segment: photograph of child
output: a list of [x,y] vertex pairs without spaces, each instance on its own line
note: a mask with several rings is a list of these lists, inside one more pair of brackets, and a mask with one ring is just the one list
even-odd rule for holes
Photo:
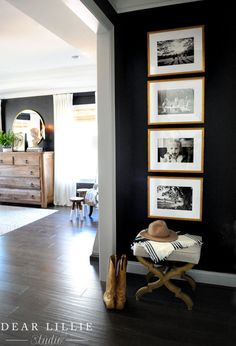
[[179,162],[193,162],[193,139],[175,138],[167,138],[163,139],[163,147],[158,147],[158,162],[178,163]]

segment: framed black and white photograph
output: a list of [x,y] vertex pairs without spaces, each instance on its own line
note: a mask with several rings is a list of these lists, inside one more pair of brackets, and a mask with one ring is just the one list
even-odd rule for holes
[[194,27],[182,28],[152,32],[148,32],[148,76],[155,76],[179,74],[199,72],[205,72],[204,49],[204,26],[196,26]]
[[192,123],[204,123],[204,97],[205,81],[204,77],[197,77],[195,78],[186,78],[180,79],[148,81],[148,122],[151,126],[153,124]]
[[202,221],[202,204],[203,182],[203,178],[192,178],[166,177],[160,176],[162,177],[148,177],[148,217],[151,218],[179,219],[193,221]]
[[148,170],[151,172],[162,172],[160,171],[171,172],[198,173],[203,173],[204,165],[204,128],[192,128],[184,129],[179,128],[177,129],[148,129]]
[[14,151],[25,151],[25,133],[23,132],[14,132],[15,136],[13,148]]

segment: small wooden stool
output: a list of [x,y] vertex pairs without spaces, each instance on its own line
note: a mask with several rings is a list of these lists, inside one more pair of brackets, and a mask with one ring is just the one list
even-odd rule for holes
[[75,191],[78,192],[75,194],[79,197],[83,197],[84,199],[87,192],[89,189],[87,188],[79,188]]
[[82,213],[84,218],[86,215],[86,207],[87,207],[85,203],[85,198],[86,194],[89,189],[90,188],[80,188],[76,189],[76,196],[78,197],[82,197],[84,200],[83,208]]
[[[190,276],[186,274],[186,271],[193,268],[194,264],[190,263],[186,263],[186,264],[179,267],[175,266],[174,262],[170,262],[166,265],[156,267],[153,262],[149,260],[142,257],[137,257],[138,261],[148,268],[147,281],[147,285],[139,289],[136,293],[136,300],[139,300],[143,294],[152,292],[153,290],[158,288],[164,285],[168,289],[173,293],[174,293],[176,297],[182,300],[187,306],[188,310],[191,310],[193,306],[193,302],[189,295],[183,292],[180,287],[176,286],[171,280],[172,278],[180,277],[186,280],[190,285],[193,290],[195,290],[196,284],[194,280]],[[153,282],[148,282],[153,277],[159,278]]]
[[[196,284],[194,280],[190,276],[186,274],[187,271],[193,268],[195,264],[198,264],[200,258],[201,250],[201,246],[195,245],[188,248],[178,249],[172,252],[164,262],[164,265],[160,264],[160,265],[154,263],[151,259],[149,255],[141,244],[136,243],[133,248],[133,254],[142,265],[147,268],[148,272],[147,277],[147,282],[145,286],[138,289],[135,295],[138,301],[144,294],[149,293],[158,288],[164,286],[176,296],[174,297],[181,299],[186,305],[189,311],[193,306],[193,302],[190,296],[183,292],[182,292],[181,288],[176,285],[171,280],[179,277],[187,281],[193,290],[195,290]],[[150,279],[156,277],[156,281],[150,282]],[[202,239],[199,235],[197,238],[201,241]]]
[[[87,193],[90,189],[88,188],[79,188],[75,191],[77,192],[76,195],[80,197],[83,197],[85,201],[86,192]],[[89,216],[90,218],[93,212],[93,206],[91,205],[84,204],[83,209],[83,215],[85,218],[86,208],[87,207],[89,207]]]
[[72,222],[73,216],[73,214],[75,210],[76,218],[78,218],[78,208],[80,212],[81,217],[82,215],[83,217],[82,213],[83,215],[83,206],[84,198],[82,197],[71,197],[70,200],[72,203],[70,215],[70,219]]

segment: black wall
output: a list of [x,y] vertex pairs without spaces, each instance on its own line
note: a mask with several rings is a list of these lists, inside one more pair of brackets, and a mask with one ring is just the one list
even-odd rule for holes
[[12,129],[12,125],[15,118],[17,114],[23,110],[27,109],[31,109],[39,113],[42,117],[44,121],[46,130],[46,139],[40,143],[40,147],[41,145],[45,151],[54,151],[54,131],[53,108],[53,96],[36,96],[38,97],[33,97],[19,98],[3,100],[2,114],[3,124],[3,129],[5,130]]
[[94,0],[94,1],[101,9],[104,13],[109,19],[113,24],[115,24],[118,17],[118,16],[116,12],[113,7],[108,0]]
[[[2,100],[2,116],[3,130],[12,129],[12,125],[15,118],[17,114],[23,110],[27,109],[31,109],[39,113],[42,117],[44,121],[46,129],[46,139],[40,143],[44,150],[45,151],[54,151],[54,128],[53,105],[53,95],[47,95],[45,96],[29,97],[9,99]],[[73,105],[84,104],[90,104],[95,103],[95,91],[87,92],[77,93],[73,94]]]
[[[127,253],[130,259],[134,259],[130,246],[136,234],[154,220],[147,218],[147,178],[148,174],[147,151],[147,41],[147,32],[188,26],[205,25],[205,54],[206,72],[202,74],[194,74],[194,76],[205,75],[205,122],[203,126],[205,130],[205,168],[203,174],[186,174],[186,176],[202,176],[204,180],[203,203],[203,218],[202,222],[167,220],[168,226],[172,229],[202,235],[204,243],[200,262],[197,269],[235,273],[236,225],[236,117],[235,105],[236,75],[236,46],[235,42],[236,22],[233,16],[234,11],[227,1],[219,8],[214,3],[214,11],[205,0],[181,5],[177,5],[127,13],[119,15],[115,27],[115,61],[116,83],[116,117],[117,217],[117,253]],[[175,174],[168,175],[181,176],[185,174]]]

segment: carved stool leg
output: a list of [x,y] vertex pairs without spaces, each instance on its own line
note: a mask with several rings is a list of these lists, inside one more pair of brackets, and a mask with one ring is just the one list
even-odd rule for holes
[[193,291],[196,289],[196,283],[193,278],[185,273],[184,273],[180,276],[187,281],[191,287]]
[[179,267],[175,267],[165,276],[166,280],[165,285],[170,291],[174,293],[176,297],[184,301],[188,308],[188,310],[191,310],[193,305],[193,301],[192,300],[186,293],[182,292],[181,288],[180,288],[172,283],[172,282],[168,280],[175,277],[180,277],[188,270],[192,268],[193,268],[194,265],[190,263],[188,263],[183,266]]
[[143,294],[147,293],[151,293],[153,290],[158,288],[162,286],[163,286],[164,283],[162,278],[158,278],[160,279],[154,282],[150,283],[149,283],[145,286],[141,288],[137,291],[135,297],[136,295],[136,300],[139,300]]
[[[187,272],[183,272],[180,276],[182,278],[186,281],[187,281],[189,285],[190,285],[193,291],[196,289],[196,283],[192,277],[188,274],[185,273]],[[172,267],[176,269],[178,267],[174,266]],[[189,270],[188,268],[187,270]]]
[[154,273],[150,272],[148,272],[148,275],[147,273],[146,278],[147,282],[148,282],[155,276]]
[[[156,273],[155,275],[151,270],[146,276],[147,282],[149,282],[154,276],[155,278]],[[158,269],[163,275],[167,270],[167,266],[159,266]],[[156,268],[155,266],[154,268]]]
[[149,272],[149,277],[153,276],[157,276],[158,280],[154,282],[150,283],[143,287],[139,289],[136,293],[136,300],[139,300],[143,294],[152,292],[153,290],[158,288],[164,285],[173,293],[174,293],[176,297],[184,301],[190,311],[192,309],[193,303],[192,299],[185,293],[180,290],[182,289],[174,285],[170,280],[177,276],[183,277],[191,284],[193,280],[189,280],[189,276],[184,273],[195,265],[188,263],[181,267],[175,267],[168,271],[162,267],[155,267],[154,264],[147,260],[142,257],[136,257],[142,264],[148,268]]
[[153,264],[141,257],[137,257],[140,262],[145,266],[148,268],[149,272],[148,274],[149,278],[156,276],[159,278],[157,281],[149,283],[145,286],[139,289],[136,293],[136,300],[139,300],[143,294],[147,293],[151,293],[154,289],[161,287],[164,284],[163,279],[163,275],[162,271],[157,268],[154,267],[154,264]]
[[192,300],[186,293],[182,292],[181,288],[175,285],[171,282],[168,280],[165,284],[165,285],[170,291],[174,293],[176,297],[184,301],[188,308],[188,310],[192,310],[193,302]]

